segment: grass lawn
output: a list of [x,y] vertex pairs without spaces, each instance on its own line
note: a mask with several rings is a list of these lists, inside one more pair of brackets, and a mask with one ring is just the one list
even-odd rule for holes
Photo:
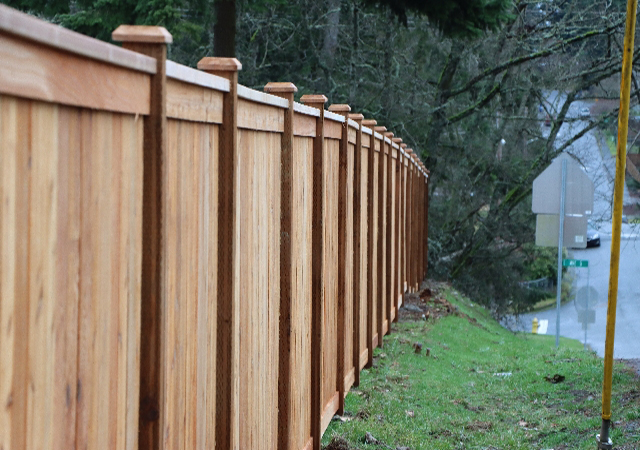
[[[584,351],[578,341],[561,339],[560,349],[556,350],[553,336],[514,334],[498,325],[485,310],[447,287],[439,293],[434,292],[433,298],[444,297],[460,309],[456,314],[434,320],[394,324],[392,333],[384,338],[384,348],[376,349],[373,367],[362,372],[360,387],[352,389],[347,397],[343,421],[334,419],[325,433],[322,443],[332,448],[341,448],[380,449],[407,447],[411,449],[596,449],[595,436],[601,424],[600,407],[603,362],[594,353]],[[613,414],[614,429],[611,436],[616,449],[640,449],[640,381],[632,370],[617,362],[614,369]],[[554,384],[544,379],[557,375],[565,376],[564,381]],[[370,433],[379,443],[365,443],[365,434]],[[422,353],[416,354],[412,346],[416,342],[422,344]],[[338,439],[329,445],[334,437],[344,438],[345,442]],[[424,354],[429,347],[430,357]]]

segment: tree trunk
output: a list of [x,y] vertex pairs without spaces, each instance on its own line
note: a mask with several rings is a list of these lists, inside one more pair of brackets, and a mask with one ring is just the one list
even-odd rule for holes
[[214,56],[219,57],[235,57],[236,15],[236,9],[235,0],[215,0],[215,4],[216,22],[214,28]]
[[328,68],[332,68],[335,57],[335,53],[338,45],[338,39],[340,19],[340,0],[328,0],[327,24],[324,30],[324,39],[323,43],[322,54],[325,64]]

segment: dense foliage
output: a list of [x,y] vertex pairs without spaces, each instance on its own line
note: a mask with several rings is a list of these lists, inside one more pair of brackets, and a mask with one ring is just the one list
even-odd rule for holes
[[[432,172],[430,187],[430,276],[451,279],[459,287],[497,310],[525,299],[517,283],[530,275],[529,260],[522,245],[532,241],[535,219],[530,210],[530,183],[558,153],[600,122],[595,121],[561,140],[557,137],[562,123],[573,120],[567,114],[570,104],[580,95],[588,98],[597,87],[600,98],[617,95],[603,90],[607,81],[620,70],[621,41],[624,28],[624,0],[543,0],[539,2],[494,0],[459,0],[455,2],[366,0],[238,0],[234,6],[237,19],[235,53],[243,65],[240,82],[260,90],[268,81],[292,81],[299,89],[298,95],[323,92],[332,103],[349,103],[354,111],[376,119],[418,151]],[[162,24],[175,35],[169,58],[193,67],[201,57],[213,55],[215,14],[212,2],[192,0],[75,0],[70,2],[34,0],[1,0],[87,34],[106,39],[119,23]],[[564,92],[554,104],[548,101],[550,90]],[[541,125],[546,114],[553,120],[549,129]]]

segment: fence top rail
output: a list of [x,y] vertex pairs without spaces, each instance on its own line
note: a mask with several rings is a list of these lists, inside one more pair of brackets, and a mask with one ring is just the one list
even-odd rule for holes
[[156,74],[156,59],[109,44],[63,28],[57,25],[51,24],[13,9],[0,3],[0,30],[13,35],[48,46],[110,64],[151,74]]
[[353,128],[358,129],[360,128],[360,126],[357,122],[350,118],[348,120],[348,125]]
[[295,112],[316,117],[320,117],[320,111],[316,108],[312,107],[296,102],[294,102],[294,112]]
[[286,109],[289,107],[289,103],[287,99],[286,99],[262,92],[254,90],[242,85],[238,85],[238,90],[237,90],[239,98],[259,103]]
[[362,129],[363,133],[370,135],[373,135],[373,130],[371,128],[364,126],[362,126]]
[[200,86],[213,89],[224,92],[229,92],[230,88],[229,84],[229,80],[198,70],[189,67],[169,60],[166,60],[166,73],[167,77],[173,79]]
[[379,140],[382,140],[384,138],[382,134],[379,133],[374,131],[373,133],[373,137]]
[[344,116],[330,111],[325,110],[324,115],[325,118],[328,119],[339,122],[344,123],[346,119]]

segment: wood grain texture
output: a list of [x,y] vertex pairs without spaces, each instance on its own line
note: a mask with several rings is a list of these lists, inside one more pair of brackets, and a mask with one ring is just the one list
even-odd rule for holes
[[281,133],[284,131],[284,119],[283,110],[279,107],[259,103],[246,100],[239,100],[238,105],[238,128],[248,129],[252,130],[269,131]]
[[45,47],[36,43],[0,32],[0,93],[61,104],[135,114],[149,114],[149,74],[131,70]]
[[379,204],[378,200],[379,190],[378,176],[379,170],[380,153],[375,151],[375,141],[368,152],[368,168],[367,181],[368,203],[367,212],[368,216],[367,247],[368,249],[367,260],[367,340],[368,356],[367,367],[370,367],[373,361],[373,350],[377,344],[378,328],[378,276],[378,226],[379,220],[378,216]]
[[388,160],[387,145],[382,138],[381,140],[376,139],[380,146],[378,172],[376,177],[378,185],[378,224],[377,243],[378,247],[377,258],[377,295],[375,300],[377,304],[377,320],[378,346],[383,347],[383,337],[386,333],[386,327],[388,327],[387,308],[388,304],[387,299],[387,280],[386,275],[388,270],[386,265],[387,243],[387,178]]
[[222,121],[222,112],[223,92],[196,85],[183,82],[171,79],[167,79],[167,117],[177,119],[187,120],[220,124]]
[[278,404],[278,357],[280,286],[280,190],[281,134],[241,130],[238,137],[238,154],[239,178],[238,217],[240,228],[238,247],[240,263],[239,320],[240,324],[239,343],[240,364],[239,379],[240,448],[267,449],[277,448]]
[[217,198],[218,174],[218,126],[185,121],[167,120],[167,137],[166,170],[164,177],[166,238],[163,245],[163,297],[174,300],[166,303],[166,309],[161,328],[166,331],[163,359],[174,363],[163,366],[162,382],[163,402],[163,448],[185,448],[201,449],[210,448],[215,439],[217,310],[217,225],[218,211]]
[[291,273],[292,297],[290,315],[291,328],[290,333],[290,357],[289,399],[288,411],[289,417],[289,430],[286,448],[295,449],[303,449],[311,439],[311,366],[312,342],[311,337],[312,299],[312,249],[313,177],[313,138],[295,137],[292,167],[292,209],[291,262],[292,266]]
[[43,46],[48,46],[64,52],[69,52],[80,56],[131,69],[146,72],[150,74],[155,73],[156,65],[153,59],[83,35],[53,24],[35,18],[4,5],[0,5],[0,30],[4,32],[30,40]]
[[294,113],[294,135],[297,136],[314,137],[316,133],[316,117],[299,113]]
[[139,365],[139,326],[140,278],[142,155],[142,121],[133,116],[86,110],[0,96],[0,140],[3,150],[0,159],[2,210],[0,253],[0,285],[3,300],[0,306],[0,323],[7,325],[0,340],[0,395],[6,396],[1,421],[0,442],[8,448],[22,449],[33,448],[137,448],[137,385]]
[[[339,406],[337,402],[333,405],[333,399],[338,393],[338,260],[338,227],[339,189],[339,140],[324,138],[324,187],[323,242],[324,303],[323,320],[322,375],[323,424],[327,415],[333,416]],[[322,432],[327,428],[323,425]]]

